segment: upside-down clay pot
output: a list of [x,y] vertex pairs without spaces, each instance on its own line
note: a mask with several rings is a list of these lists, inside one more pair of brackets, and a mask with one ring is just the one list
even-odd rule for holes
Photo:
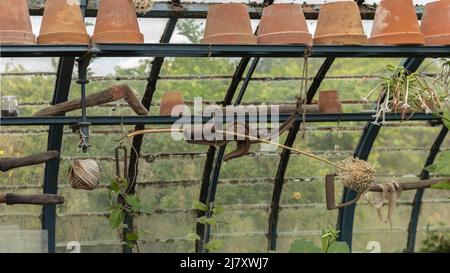
[[330,90],[332,91],[323,91],[319,92],[318,106],[321,113],[342,113],[343,111],[341,102],[338,93],[338,91],[334,90]]
[[39,44],[89,44],[90,38],[86,30],[86,28],[81,11],[78,0],[47,0],[45,7],[39,36],[37,40]]
[[209,6],[207,17],[204,36],[200,43],[207,44],[257,44],[257,39],[252,30],[250,18],[247,8],[244,4],[234,3],[230,3],[228,4],[217,4]]
[[179,105],[184,105],[184,99],[182,93],[180,92],[174,91],[176,92],[167,92],[162,95],[160,106],[160,115],[163,116],[171,116],[173,108]]
[[314,44],[343,44],[347,45],[356,44],[367,44],[367,37],[364,32],[359,9],[357,3],[354,1],[343,1],[339,2],[331,2],[322,4],[319,13],[316,30],[314,37]]
[[93,35],[91,41],[94,43],[144,43],[144,37],[139,28],[135,7],[132,0],[102,0],[99,5],[97,19]]
[[450,45],[450,0],[442,0],[440,1],[432,2],[425,5],[424,13],[423,14],[421,24],[421,29],[425,37],[425,43],[428,45]]
[[0,44],[35,44],[36,40],[35,36],[32,31],[32,26],[27,4],[26,0],[0,0]]
[[370,44],[388,44],[392,45],[411,44],[425,44],[425,39],[423,34],[420,30],[415,8],[413,4],[412,0],[382,0],[377,7],[373,23],[372,31],[369,40]]
[[297,4],[274,4],[264,8],[257,34],[258,44],[312,44],[312,35],[309,33],[306,21],[301,5]]

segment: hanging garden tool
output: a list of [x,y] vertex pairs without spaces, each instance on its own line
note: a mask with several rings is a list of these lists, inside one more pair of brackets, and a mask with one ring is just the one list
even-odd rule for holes
[[[356,203],[366,193],[371,192],[380,193],[380,195],[376,197],[375,201],[368,200],[378,211],[384,203],[386,199],[389,204],[388,216],[387,220],[381,220],[384,222],[388,222],[392,213],[395,203],[402,191],[428,188],[435,184],[449,180],[449,178],[422,180],[415,182],[396,183],[398,182],[383,184],[374,184],[374,170],[368,162],[354,158],[346,158],[343,162],[347,170],[340,169],[338,174],[330,174],[326,175],[325,179],[326,199],[327,209],[330,210],[342,208]],[[335,198],[335,182],[336,176],[343,185],[357,192],[356,197],[348,202],[336,205]],[[379,212],[380,219],[383,219],[380,212]],[[367,194],[365,199],[368,199]]]
[[[124,177],[122,178],[127,178],[128,176],[128,155],[127,148],[121,144],[115,149],[115,159],[116,173],[116,177],[119,178]],[[123,175],[121,175],[120,168],[120,153],[121,149],[123,152],[123,164],[122,162],[123,168]]]
[[[358,185],[362,182],[358,181],[361,177],[365,177],[366,181],[364,182],[369,184],[373,182],[374,172],[375,172],[370,163],[354,158],[349,158],[339,163],[335,163],[307,152],[271,141],[253,136],[249,134],[243,134],[232,131],[225,131],[214,128],[214,132],[220,134],[229,135],[242,138],[245,140],[269,144],[288,150],[292,152],[312,158],[336,167],[341,173],[345,180],[350,184]],[[123,138],[130,138],[134,136],[150,133],[172,133],[177,132],[186,133],[186,129],[173,129],[169,128],[165,129],[161,128],[159,129],[149,129],[141,130],[129,133]],[[209,142],[220,146],[222,142],[213,141]],[[364,165],[364,175],[360,169]]]
[[[126,101],[132,110],[138,115],[148,115],[148,111],[141,103],[137,98],[133,91],[129,86],[125,85],[116,85],[102,91],[86,96],[86,107],[96,106],[115,101],[122,99]],[[74,111],[82,108],[81,99],[73,100],[57,104],[36,112],[33,116],[53,116],[62,115],[68,112]]]
[[0,158],[0,171],[5,172],[15,168],[39,164],[44,163],[50,160],[59,158],[59,152],[57,151],[49,151],[41,153],[32,155],[24,157],[6,157]]
[[5,195],[0,194],[0,203],[5,203],[8,205],[22,204],[35,205],[62,204],[66,201],[65,200],[64,197],[59,195],[51,194],[47,194],[25,195],[20,195],[9,193]]

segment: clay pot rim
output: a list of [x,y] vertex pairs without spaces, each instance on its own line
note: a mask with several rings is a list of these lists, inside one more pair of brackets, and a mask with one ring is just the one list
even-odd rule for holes
[[[263,45],[265,44],[270,45],[270,44],[275,45],[287,45],[291,44],[300,45],[305,45],[312,46],[313,42],[312,35],[309,33],[301,31],[287,31],[285,32],[279,32],[260,35],[257,38],[258,44]],[[289,42],[284,42],[281,40],[285,40],[288,39],[299,40],[299,42],[295,41]],[[274,39],[277,39],[279,36],[279,41],[277,42],[273,42],[270,40]]]
[[274,32],[263,34],[257,36],[258,38],[262,37],[278,35],[285,34],[298,34],[307,35],[311,37],[312,37],[311,33],[304,31],[281,31],[277,32]]
[[425,45],[436,46],[446,46],[450,45],[450,34],[446,34],[448,35],[432,36],[428,36],[424,39],[426,40]]
[[32,33],[27,32],[23,31],[7,30],[2,30],[4,31],[0,31],[0,44],[3,45],[35,45],[36,43],[36,36]]
[[[368,39],[371,44],[393,44],[400,45],[398,44],[413,45],[424,45],[425,43],[425,37],[423,33],[421,32],[392,32],[394,33],[389,33],[378,35],[372,36]],[[382,40],[393,36],[397,36],[402,37],[405,42],[400,41],[399,43],[389,43],[381,42],[383,43],[378,43],[377,40]],[[414,41],[408,41],[408,39],[412,40]]]
[[[37,38],[37,43],[40,44],[77,44],[88,45],[90,41],[90,36],[87,34],[82,34],[78,32],[68,31],[62,31],[60,32],[56,32],[47,34],[39,35]],[[70,37],[72,41],[68,42],[66,42],[60,41],[61,36],[66,36],[66,35]]]
[[[347,34],[345,35],[323,35],[318,37],[314,37],[313,42],[318,45],[366,45],[369,43],[368,39],[366,35],[358,34]],[[325,42],[320,40],[325,39],[331,39],[329,38],[334,38],[335,40],[339,40],[339,42],[332,43],[332,42],[325,41]]]
[[[219,34],[208,35],[208,36],[202,38],[200,42],[204,44],[257,44],[257,38],[256,36],[252,34],[242,33],[221,33]],[[237,37],[242,38],[242,40],[238,42],[230,43],[224,43],[208,42],[209,40],[221,37],[223,37],[224,36],[231,36],[234,41]],[[245,38],[248,41],[244,41]]]
[[[144,35],[140,32],[134,31],[107,31],[99,33],[98,33],[91,36],[90,42],[92,43],[99,44],[137,44],[144,43],[145,39]],[[133,37],[128,41],[124,42],[120,41],[121,42],[115,41],[94,41],[100,39],[101,39],[106,36],[104,39],[111,40],[111,37],[107,37],[111,34],[118,34],[121,36],[130,35],[130,33]]]
[[355,37],[359,36],[367,40],[368,39],[366,35],[365,34],[355,33],[344,33],[342,34],[327,34],[314,37],[314,39],[326,38],[331,37],[337,37],[350,36]]

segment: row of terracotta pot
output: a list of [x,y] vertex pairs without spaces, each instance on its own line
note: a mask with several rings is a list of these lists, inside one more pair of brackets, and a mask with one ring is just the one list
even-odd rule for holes
[[[47,0],[45,6],[40,32],[36,42],[42,44],[89,44],[90,42],[101,43],[144,43],[144,36],[140,32],[134,5],[131,0],[102,0],[100,3],[93,38],[88,35],[81,11],[78,1],[72,0]],[[31,21],[26,0],[1,0],[0,5],[0,44],[35,44],[36,38],[32,31]]]
[[[328,91],[319,91],[319,97],[317,102],[318,108],[321,113],[342,113],[343,110],[340,98],[339,99],[338,91],[334,90]],[[162,95],[161,99],[160,108],[160,116],[170,116],[174,108],[180,105],[184,105],[184,98],[182,93],[177,91],[171,92],[166,92]]]
[[368,40],[365,34],[358,6],[355,1],[345,1],[325,3],[321,5],[314,40],[309,32],[304,14],[301,5],[295,4],[275,4],[264,8],[257,34],[253,36],[248,10],[244,4],[220,4],[211,6],[208,13],[203,43],[212,44],[310,44],[372,44],[415,44],[446,45],[450,44],[450,0],[444,0],[428,3],[425,8],[420,28],[412,0],[382,0],[376,10],[371,36]]
[[[204,37],[201,43],[212,44],[307,44],[321,44],[410,44],[450,45],[450,0],[442,0],[426,4],[421,26],[419,26],[412,0],[382,0],[376,10],[371,36],[368,40],[363,29],[359,9],[355,1],[327,2],[321,6],[314,40],[309,32],[301,5],[295,4],[275,4],[264,8],[257,36],[253,35],[247,7],[243,4],[232,3],[228,4],[218,4],[210,6],[207,18]],[[89,38],[77,0],[47,0],[39,36],[36,41],[40,44],[87,44],[91,42],[98,43],[141,43],[145,40],[139,29],[136,13],[132,0],[102,0],[99,6],[97,20],[93,36]],[[32,28],[26,0],[2,0],[0,4],[0,44],[35,44],[36,40],[32,32]]]

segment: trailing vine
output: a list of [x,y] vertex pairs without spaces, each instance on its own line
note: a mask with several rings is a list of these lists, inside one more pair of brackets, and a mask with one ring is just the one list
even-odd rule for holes
[[[196,222],[206,226],[207,225],[215,226],[219,223],[216,216],[224,213],[224,207],[219,205],[215,205],[211,203],[209,207],[205,204],[199,201],[194,203],[194,207],[200,211],[207,213],[210,213],[209,217],[208,215],[196,218]],[[210,250],[217,250],[221,248],[223,244],[223,241],[218,239],[212,239],[207,243],[205,245],[205,249]],[[201,240],[201,236],[195,233],[190,233],[185,237],[189,240]]]
[[122,244],[126,244],[131,249],[136,248],[139,253],[138,241],[139,237],[139,233],[136,226],[131,227],[124,223],[125,213],[131,217],[137,216],[142,210],[141,200],[134,194],[127,193],[128,181],[125,177],[116,177],[112,179],[109,194],[111,207],[110,210],[109,222],[112,229],[117,230],[122,233],[121,238]]

